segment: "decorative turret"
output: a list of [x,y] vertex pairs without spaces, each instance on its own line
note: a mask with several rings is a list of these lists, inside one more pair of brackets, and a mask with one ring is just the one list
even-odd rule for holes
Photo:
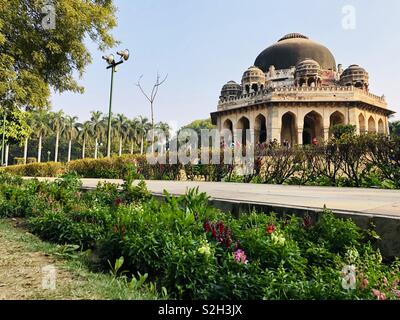
[[250,93],[262,91],[265,87],[266,80],[266,76],[262,70],[254,66],[253,66],[246,70],[245,72],[242,79],[242,88],[243,86],[244,93]]
[[353,64],[342,73],[340,80],[340,84],[344,86],[353,86],[361,89],[368,90],[369,86],[369,75],[367,71],[363,68],[358,65],[354,64]]
[[306,59],[298,64],[296,67],[295,76],[295,85],[301,87],[305,86],[309,87],[313,87],[320,86],[322,82],[322,71],[320,66],[318,62],[314,60],[310,59]]
[[241,95],[242,93],[242,87],[234,81],[229,81],[228,83],[224,85],[221,91],[221,94],[220,99],[228,99],[237,97]]

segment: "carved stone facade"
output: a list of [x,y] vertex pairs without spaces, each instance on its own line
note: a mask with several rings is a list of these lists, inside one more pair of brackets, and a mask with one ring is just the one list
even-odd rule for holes
[[[389,133],[388,117],[395,112],[389,110],[384,97],[377,96],[369,92],[369,76],[366,70],[357,65],[352,65],[344,71],[342,65],[337,66],[333,56],[328,49],[299,34],[288,34],[276,44],[264,50],[256,60],[255,66],[250,67],[244,74],[241,85],[231,81],[226,84],[222,90],[217,112],[211,114],[213,122],[221,130],[226,129],[230,130],[239,129],[252,130],[256,144],[275,140],[289,145],[318,143],[329,140],[332,126],[340,124],[348,124],[355,125],[358,133],[373,132],[384,134]],[[278,64],[279,69],[270,63]]]

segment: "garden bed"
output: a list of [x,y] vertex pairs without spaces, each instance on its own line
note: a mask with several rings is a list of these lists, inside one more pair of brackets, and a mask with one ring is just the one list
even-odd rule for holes
[[[82,193],[80,180],[74,175],[67,175],[51,183],[35,181],[27,181],[7,175],[0,175],[0,214],[4,217],[21,217],[26,219],[29,230],[43,239],[54,243],[76,245],[91,252],[88,262],[91,268],[108,273],[111,265],[113,273],[139,279],[145,275],[158,290],[171,298],[184,299],[395,299],[400,298],[400,260],[387,261],[374,246],[379,236],[372,230],[362,231],[350,220],[336,218],[327,210],[317,222],[307,217],[281,216],[250,213],[237,219],[210,206],[206,195],[192,189],[183,197],[173,197],[166,194],[166,202],[160,203],[151,196],[142,182],[138,187],[131,184],[135,175],[128,172],[128,177],[121,191],[113,184],[100,184],[96,190]],[[348,278],[342,273],[347,270],[355,276]]]

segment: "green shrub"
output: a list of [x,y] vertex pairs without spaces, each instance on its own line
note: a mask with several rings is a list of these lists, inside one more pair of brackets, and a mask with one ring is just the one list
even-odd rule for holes
[[61,174],[65,172],[65,168],[64,168],[63,164],[59,163],[47,162],[49,163],[33,163],[25,165],[20,165],[10,166],[2,169],[7,173],[20,176],[35,177],[56,177]]
[[[124,261],[123,268],[131,275],[148,274],[157,287],[165,287],[171,298],[188,299],[375,299],[373,293],[393,299],[399,295],[400,271],[400,259],[391,264],[385,264],[379,251],[375,250],[364,233],[351,220],[339,219],[327,211],[320,218],[270,215],[252,213],[236,219],[209,206],[207,195],[196,190],[189,190],[185,196],[176,197],[166,194],[166,202],[159,202],[150,196],[144,183],[137,185],[132,183],[137,176],[135,169],[128,166],[126,183],[120,190],[114,184],[99,184],[96,190],[85,193],[80,192],[81,183],[76,174],[69,173],[50,183],[34,180],[26,181],[4,174],[0,174],[0,213],[6,217],[27,217],[29,230],[46,240],[62,244],[78,245],[83,249],[92,249],[96,259],[89,259],[91,266],[106,270],[117,261]],[[342,288],[342,268],[350,265],[355,267],[357,280],[355,291]]]
[[[25,158],[14,158],[14,161],[15,165],[24,165],[25,163]],[[29,157],[26,159],[26,163],[28,164],[32,163],[36,163],[38,159]]]
[[108,231],[110,224],[111,216],[107,210],[83,209],[83,212],[71,212],[67,214],[61,211],[47,211],[39,217],[30,218],[28,222],[30,230],[45,240],[61,244],[76,244],[80,245],[84,248],[93,248],[98,241],[103,238]]

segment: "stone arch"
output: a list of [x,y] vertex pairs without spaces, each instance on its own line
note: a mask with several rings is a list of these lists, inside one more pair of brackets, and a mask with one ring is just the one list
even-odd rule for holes
[[345,118],[344,114],[339,111],[336,111],[332,113],[330,117],[330,136],[332,136],[332,128],[337,125],[344,125],[345,123]]
[[359,128],[360,134],[364,134],[366,131],[366,125],[365,118],[363,114],[360,114],[359,117]]
[[249,129],[250,131],[250,122],[248,118],[243,116],[243,117],[237,122],[236,129],[242,130],[241,137],[238,137],[238,138],[240,142],[243,146],[247,145],[247,142],[249,142],[247,138],[247,133]]
[[304,145],[316,143],[320,143],[324,141],[323,119],[321,115],[317,112],[316,111],[312,111],[305,115],[304,120],[303,139],[303,143]]
[[226,119],[223,124],[223,129],[226,129],[231,131],[232,133],[233,131],[233,123],[230,119]]
[[288,142],[290,146],[292,146],[298,143],[297,138],[297,127],[296,123],[297,123],[295,114],[289,111],[282,116],[281,135],[281,144],[283,145],[286,140]]
[[245,87],[245,91],[248,95],[250,92],[250,85],[246,85]]
[[259,88],[258,84],[252,84],[251,88],[253,92],[256,92],[257,93],[259,89]]
[[316,79],[314,78],[309,78],[307,82],[307,86],[309,87],[313,87],[316,86]]
[[262,114],[260,114],[256,117],[255,122],[254,128],[255,132],[255,143],[263,143],[267,141],[267,126],[266,117]]
[[[224,122],[222,127],[223,131],[221,134],[222,134],[222,138],[221,142],[224,144],[222,145],[231,146],[232,143],[234,138],[233,135],[233,123],[230,119],[226,119]],[[228,133],[229,131],[229,135]]]
[[381,134],[385,134],[385,128],[384,123],[382,119],[379,119],[378,124],[378,133]]
[[375,120],[373,116],[370,116],[368,120],[368,132],[371,133],[375,133],[377,132],[376,128],[376,124]]

